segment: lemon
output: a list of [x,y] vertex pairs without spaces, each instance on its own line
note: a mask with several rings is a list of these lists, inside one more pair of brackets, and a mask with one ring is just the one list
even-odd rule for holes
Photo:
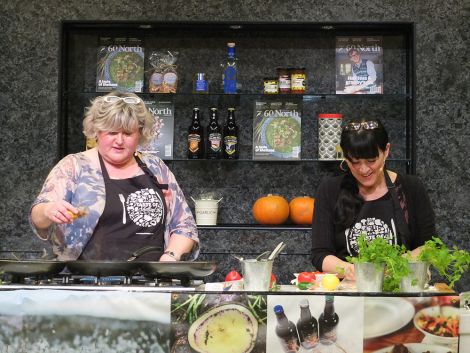
[[339,286],[340,282],[340,281],[336,275],[332,274],[328,274],[324,276],[321,282],[323,288],[330,291],[334,290]]

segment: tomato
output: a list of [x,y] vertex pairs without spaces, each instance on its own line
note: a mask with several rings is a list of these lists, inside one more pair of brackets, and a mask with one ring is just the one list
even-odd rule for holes
[[240,280],[242,279],[241,275],[235,270],[233,270],[226,274],[225,280],[226,282]]
[[275,275],[273,274],[271,274],[270,284],[269,288],[272,288],[277,285],[277,279]]
[[314,283],[316,279],[316,277],[314,273],[312,272],[300,272],[298,276],[298,283],[304,283],[302,282],[310,283]]

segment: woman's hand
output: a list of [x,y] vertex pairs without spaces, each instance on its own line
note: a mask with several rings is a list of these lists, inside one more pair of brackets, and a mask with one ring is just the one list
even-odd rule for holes
[[32,220],[36,227],[40,229],[45,229],[49,227],[52,223],[60,224],[69,223],[73,221],[78,213],[79,210],[63,199],[62,200],[38,204],[33,207],[31,217],[32,215]]
[[74,215],[78,214],[78,209],[76,208],[66,201],[62,200],[58,201],[52,202],[46,204],[45,211],[45,216],[50,220],[55,223],[59,224],[68,223],[72,222],[75,219]]

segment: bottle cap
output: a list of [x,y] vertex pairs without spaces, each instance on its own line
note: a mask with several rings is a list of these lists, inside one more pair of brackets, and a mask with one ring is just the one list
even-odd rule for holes
[[284,312],[284,310],[282,306],[283,305],[275,305],[273,309],[275,314],[279,314]]
[[299,304],[301,308],[309,307],[309,303],[307,299],[302,299],[299,303]]

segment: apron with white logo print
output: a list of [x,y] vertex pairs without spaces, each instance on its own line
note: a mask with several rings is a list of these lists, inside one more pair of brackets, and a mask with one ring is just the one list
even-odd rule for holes
[[[80,256],[80,260],[127,260],[137,250],[147,246],[159,247],[161,251],[154,252],[140,256],[138,260],[158,261],[163,252],[164,242],[165,221],[167,209],[162,190],[166,186],[156,183],[145,169],[145,174],[126,179],[110,179],[101,156],[99,155],[100,163],[106,188],[106,202],[104,210],[90,240]],[[140,168],[142,162],[138,160]]]

